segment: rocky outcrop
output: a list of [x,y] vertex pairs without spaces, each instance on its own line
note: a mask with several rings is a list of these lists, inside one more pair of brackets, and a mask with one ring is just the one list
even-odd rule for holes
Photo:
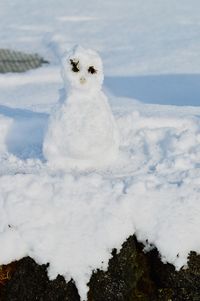
[[[200,256],[191,251],[188,268],[177,272],[172,265],[162,263],[159,258],[158,252],[154,250],[147,254],[143,253],[143,246],[137,242],[133,235],[124,243],[119,255],[114,249],[112,258],[109,262],[109,266],[106,272],[99,270],[93,273],[89,285],[88,301],[185,301],[200,301]],[[55,281],[50,281],[47,276],[47,265],[38,266],[31,258],[27,257],[12,265],[1,267],[0,272],[9,268],[9,277],[0,283],[0,301],[7,301],[79,301],[80,299],[75,285],[72,280],[67,284],[62,276],[58,276]]]
[[198,255],[194,252],[191,252],[189,257],[188,264],[188,269],[181,269],[178,273],[173,266],[169,264],[164,264],[160,261],[158,253],[155,249],[154,251],[148,254],[151,274],[151,278],[157,287],[157,297],[156,301],[200,301],[200,255]]
[[142,250],[142,245],[138,244],[134,237],[130,237],[124,244],[119,254],[116,253],[116,250],[113,251],[113,256],[109,263],[109,267],[107,272],[98,271],[92,275],[89,285],[90,287],[88,301],[101,301],[105,300],[112,301],[122,301],[145,300],[150,300],[151,297],[154,296],[155,291],[155,286],[151,279],[149,272],[148,263],[148,259],[145,255]]

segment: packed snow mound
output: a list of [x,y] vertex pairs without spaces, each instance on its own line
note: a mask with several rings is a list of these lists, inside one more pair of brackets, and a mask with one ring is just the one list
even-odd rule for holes
[[200,119],[195,108],[196,116],[192,115],[190,110],[180,109],[174,107],[152,106],[137,103],[126,107],[122,99],[123,105],[114,107],[115,116],[121,137],[119,158],[114,165],[101,171],[81,172],[75,171],[61,172],[53,171],[39,160],[33,159],[26,161],[21,160],[11,155],[4,160],[4,173],[1,169],[0,186],[0,210],[1,214],[0,225],[0,264],[5,264],[28,255],[32,257],[38,264],[50,263],[48,271],[49,276],[52,280],[59,274],[64,276],[67,281],[73,278],[77,286],[82,300],[87,300],[87,284],[94,269],[106,269],[113,248],[119,249],[124,241],[131,235],[135,233],[138,239],[146,245],[146,251],[153,245],[157,247],[163,261],[172,263],[178,269],[187,264],[187,256],[191,250],[200,253],[199,229],[200,225],[200,192],[199,188],[200,180]]
[[0,115],[0,155],[2,155],[6,153],[7,151],[7,139],[8,133],[11,127],[12,123],[12,119],[10,118],[8,118],[2,115]]
[[44,155],[48,162],[49,166],[54,169],[91,169],[104,168],[112,164],[117,158],[119,146],[119,136],[117,126],[106,96],[101,90],[103,79],[103,69],[101,60],[99,56],[96,52],[77,46],[68,54],[64,55],[62,67],[62,73],[64,84],[67,89],[68,95],[57,105],[56,109],[52,112],[44,142],[43,149]]

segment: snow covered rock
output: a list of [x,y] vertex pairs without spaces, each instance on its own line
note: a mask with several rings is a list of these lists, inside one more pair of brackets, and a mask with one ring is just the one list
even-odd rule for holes
[[[143,245],[138,243],[135,236],[131,236],[123,245],[119,253],[113,250],[107,271],[98,270],[94,271],[89,283],[88,301],[139,301],[143,300],[148,301],[165,301],[174,300],[178,301],[191,300],[199,300],[200,290],[200,256],[193,252],[190,253],[188,265],[188,269],[182,269],[177,272],[172,264],[163,264],[156,249],[146,254],[143,251]],[[0,297],[1,301],[19,301],[24,300],[35,301],[36,299],[48,301],[58,301],[62,300],[73,301],[80,301],[80,296],[73,280],[66,283],[63,277],[59,275],[54,281],[49,281],[47,274],[47,265],[38,265],[29,256],[19,261],[7,266],[2,266],[2,271],[0,268],[0,279],[5,271],[9,271],[7,279],[1,285],[0,281]]]
[[65,88],[68,94],[60,103],[50,117],[49,125],[44,142],[43,149],[44,155],[48,161],[51,167],[56,168],[94,169],[104,167],[111,164],[116,158],[118,154],[119,142],[118,130],[106,96],[102,91],[103,73],[102,61],[96,52],[77,46],[69,53],[65,54],[62,60],[62,72]]

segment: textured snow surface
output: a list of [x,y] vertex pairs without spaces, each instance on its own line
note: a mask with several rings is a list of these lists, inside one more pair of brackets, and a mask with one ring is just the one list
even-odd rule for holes
[[[54,1],[39,0],[34,1],[16,0],[10,1],[2,0],[0,4],[0,47],[37,52],[52,62],[49,66],[22,74],[12,74],[0,75],[0,251],[0,264],[5,264],[30,254],[38,263],[49,263],[49,277],[54,278],[60,273],[68,280],[72,277],[75,281],[82,299],[86,299],[87,283],[93,270],[99,268],[106,269],[112,248],[120,249],[122,243],[129,235],[136,234],[138,239],[145,243],[147,251],[151,244],[157,247],[164,262],[170,262],[178,269],[187,263],[188,253],[192,250],[200,254],[200,106],[200,55],[199,0],[179,0],[159,1],[127,0],[122,2],[111,0],[83,1],[77,0],[73,2],[64,0]],[[103,58],[105,70],[105,86],[117,96],[107,93],[119,130],[121,139],[119,156],[115,165],[100,172],[54,172],[46,166],[42,151],[42,146],[49,113],[58,100],[58,91],[62,86],[59,59],[60,55],[77,43],[99,51]]]
[[48,272],[51,279],[55,278],[59,274],[64,275],[67,281],[72,277],[75,281],[82,299],[86,298],[87,284],[94,269],[101,268],[106,269],[112,248],[120,249],[121,244],[131,235],[135,233],[139,240],[147,244],[154,244],[158,249],[163,261],[173,263],[177,269],[187,264],[187,257],[190,250],[200,252],[199,230],[200,224],[200,188],[200,119],[177,109],[174,113],[173,107],[166,107],[136,104],[115,106],[115,114],[121,137],[120,152],[118,160],[112,168],[99,172],[75,172],[65,173],[50,171],[42,161],[35,159],[22,160],[11,154],[6,154],[1,159],[0,192],[0,210],[1,214],[0,225],[0,264],[4,264],[28,255],[35,259],[40,264],[49,262],[50,266]]

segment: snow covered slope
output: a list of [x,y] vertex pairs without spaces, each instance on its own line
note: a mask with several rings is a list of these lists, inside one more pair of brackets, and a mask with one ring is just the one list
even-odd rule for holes
[[[173,263],[177,269],[187,264],[188,253],[192,250],[200,253],[199,231],[200,227],[200,101],[199,74],[200,70],[199,13],[200,4],[198,0],[185,1],[127,0],[123,3],[119,1],[65,1],[10,1],[2,0],[0,4],[0,46],[38,52],[52,62],[49,66],[20,75],[14,74],[0,75],[0,112],[4,125],[8,125],[7,118],[12,118],[11,128],[6,126],[0,148],[4,149],[0,159],[0,265],[30,254],[38,263],[50,263],[49,275],[52,279],[61,273],[68,280],[72,277],[75,281],[82,299],[86,299],[87,283],[93,270],[99,268],[106,269],[112,248],[118,248],[129,235],[136,234],[139,240],[145,243],[147,250],[151,243],[158,248],[163,261]],[[73,172],[59,173],[50,171],[45,165],[42,150],[42,145],[49,112],[58,99],[58,90],[62,85],[59,73],[59,54],[78,42],[84,46],[96,49],[102,54],[106,76],[106,88],[121,134],[120,155],[116,164],[111,168],[100,172],[80,173]],[[145,104],[133,98],[149,103]],[[174,103],[181,106],[169,106]]]
[[[14,0],[10,2],[6,0],[0,0],[0,47],[5,47],[40,53],[46,59],[52,61],[56,70],[50,69],[46,78],[41,81],[38,92],[34,92],[35,97],[34,104],[45,100],[45,93],[47,78],[53,85],[58,85],[61,79],[52,80],[54,74],[58,74],[58,59],[57,54],[71,48],[75,44],[80,44],[85,47],[95,49],[101,53],[104,63],[105,76],[112,76],[107,83],[110,88],[119,95],[136,98],[149,103],[163,103],[183,105],[199,105],[200,87],[199,89],[200,59],[199,53],[200,49],[200,29],[199,16],[200,4],[198,0],[170,0],[166,1],[152,0],[126,0],[122,2],[118,0],[96,0],[77,0],[73,1],[65,0],[52,1],[42,0],[29,1],[21,0]],[[19,104],[22,100],[20,96],[15,103]],[[27,104],[31,101],[26,92]],[[55,98],[55,92],[51,96],[50,101]],[[5,102],[5,98],[1,97],[0,103]],[[45,87],[41,84],[45,81]],[[55,86],[51,90],[56,91]],[[23,94],[23,90],[17,92]]]
[[[38,129],[42,131],[47,120],[45,114],[32,113],[30,124],[27,118],[15,121],[20,139],[24,139],[24,144],[18,145],[16,137],[9,133],[7,138],[10,143],[8,149],[10,153],[1,157],[0,198],[0,242],[1,246],[0,259],[0,264],[7,263],[24,256],[29,255],[39,263],[50,263],[49,276],[53,279],[59,274],[64,275],[66,280],[73,278],[79,290],[82,300],[86,299],[87,284],[93,270],[99,268],[106,269],[112,248],[120,248],[121,244],[131,235],[135,233],[140,241],[148,245],[153,243],[158,249],[163,261],[173,263],[177,269],[187,264],[187,256],[191,249],[200,254],[199,228],[200,224],[200,193],[199,189],[200,177],[200,120],[197,114],[200,110],[154,105],[143,105],[136,102],[124,105],[114,106],[116,120],[120,129],[121,140],[120,147],[120,155],[117,162],[112,168],[98,172],[73,172],[59,173],[50,171],[41,160],[42,135],[36,136],[26,140],[28,134],[23,132],[25,127],[30,136],[32,130]],[[18,122],[22,123],[19,127]],[[123,102],[122,98],[119,103]]]

